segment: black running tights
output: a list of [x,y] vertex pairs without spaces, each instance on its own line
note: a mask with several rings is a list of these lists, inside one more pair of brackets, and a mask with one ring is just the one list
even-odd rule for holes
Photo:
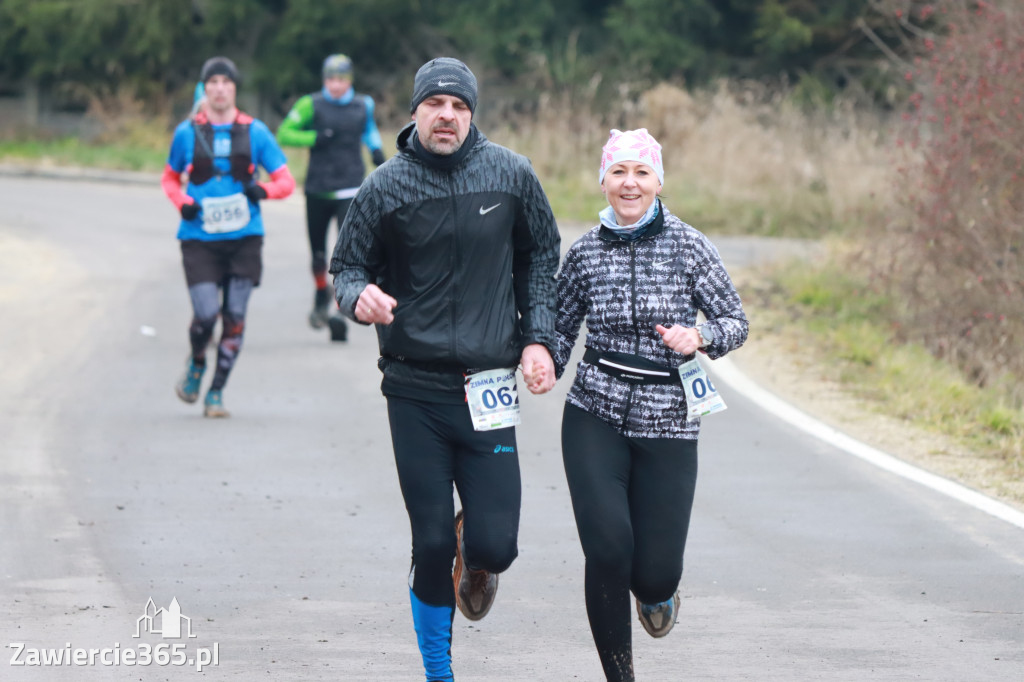
[[306,200],[307,232],[312,256],[311,267],[314,278],[322,278],[326,277],[327,265],[326,255],[327,249],[327,234],[329,225],[332,218],[336,220],[336,230],[340,229],[352,199],[343,199],[325,198],[307,195]]
[[464,514],[465,559],[469,567],[499,573],[507,569],[516,557],[521,498],[521,482],[514,427],[479,432],[474,431],[467,404],[432,403],[389,396],[387,402],[397,471],[412,530],[412,573],[410,586],[417,597],[427,605],[455,607],[452,572],[455,550],[453,485],[457,490]]
[[661,438],[626,438],[599,418],[566,403],[562,426],[563,459],[579,535],[585,558],[585,598],[591,631],[608,681],[633,681],[630,590],[641,603],[656,604],[671,598],[677,589],[683,571],[683,558],[697,475],[697,441]]

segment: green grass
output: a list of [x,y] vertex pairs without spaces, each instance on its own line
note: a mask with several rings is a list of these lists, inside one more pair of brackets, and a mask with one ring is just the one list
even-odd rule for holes
[[[0,140],[0,162],[18,162],[34,164],[160,173],[165,166],[172,136],[169,131],[161,140],[148,139],[145,144],[95,144],[72,138]],[[308,151],[304,149],[284,148],[289,167],[295,177],[299,187],[304,183],[308,159]],[[365,160],[368,170],[373,168],[369,153],[365,152]]]
[[594,225],[598,224],[598,212],[608,205],[597,183],[597,172],[584,174],[580,173],[564,177],[558,177],[538,175],[554,214],[559,220]]
[[[87,143],[77,138],[67,137],[43,140],[23,139],[15,140],[0,139],[0,160],[7,162],[28,162],[32,163],[149,172],[160,172],[167,159],[167,149],[159,150],[151,146],[130,145],[99,145]],[[166,141],[169,149],[170,138],[169,134]]]

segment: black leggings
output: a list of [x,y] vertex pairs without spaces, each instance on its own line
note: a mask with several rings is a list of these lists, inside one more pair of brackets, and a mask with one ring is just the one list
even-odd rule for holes
[[683,571],[683,558],[697,475],[697,443],[693,440],[653,438],[626,438],[599,418],[566,403],[562,426],[563,459],[579,535],[585,558],[585,598],[592,634],[608,681],[633,681],[630,590],[644,604],[660,603],[674,596]]
[[326,198],[306,195],[307,230],[312,256],[311,266],[314,277],[318,279],[325,277],[327,269],[326,251],[327,247],[327,231],[332,218],[336,219],[336,229],[339,229],[346,215],[352,199],[344,199]]
[[482,432],[474,431],[466,404],[440,404],[387,396],[387,404],[398,475],[412,530],[412,589],[418,599],[428,605],[455,607],[452,573],[455,551],[453,485],[457,489],[464,514],[465,559],[468,566],[496,573],[506,570],[516,557],[521,498],[521,483],[514,427]]

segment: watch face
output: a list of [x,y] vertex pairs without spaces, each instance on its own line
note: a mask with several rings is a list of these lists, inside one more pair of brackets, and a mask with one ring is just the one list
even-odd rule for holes
[[701,339],[702,345],[708,345],[712,342],[714,338],[714,334],[708,329],[706,325],[701,325],[698,329]]

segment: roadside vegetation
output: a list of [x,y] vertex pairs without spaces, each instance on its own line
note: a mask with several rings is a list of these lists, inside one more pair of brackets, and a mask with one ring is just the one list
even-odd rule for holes
[[907,340],[901,329],[906,318],[900,302],[880,291],[876,282],[855,266],[856,256],[847,252],[849,241],[830,241],[828,256],[814,263],[803,260],[774,264],[744,275],[741,291],[751,312],[752,335],[759,333],[774,349],[799,356],[793,365],[809,375],[810,383],[819,379],[839,386],[871,411],[942,436],[950,444],[928,452],[921,465],[1011,502],[1024,510],[1024,416],[1019,397],[1019,382],[1008,373],[1001,381],[981,386],[970,374],[932,353],[925,343]]
[[[812,356],[845,389],[875,409],[954,440],[972,453],[995,481],[989,489],[1024,506],[1024,133],[1021,94],[1024,90],[1024,10],[1003,12],[990,3],[951,0],[932,3],[892,2],[890,35],[902,35],[907,49],[896,61],[907,107],[883,107],[797,85],[770,87],[755,81],[724,79],[689,89],[666,82],[636,92],[624,86],[615,106],[608,107],[607,83],[550,89],[539,95],[527,113],[496,105],[480,123],[487,136],[530,157],[560,220],[590,224],[604,204],[597,183],[598,153],[611,128],[647,127],[663,144],[666,173],[665,201],[676,214],[711,235],[738,234],[814,239],[828,244],[820,258],[777,265],[756,272],[742,295],[757,311],[751,341],[761,332],[792,341],[784,346]],[[145,114],[142,107],[124,96],[90,105],[101,130],[89,144],[75,139],[0,138],[0,160],[161,171],[174,120]],[[388,156],[404,111],[381,111]],[[304,177],[305,153],[287,151],[299,181]]]

